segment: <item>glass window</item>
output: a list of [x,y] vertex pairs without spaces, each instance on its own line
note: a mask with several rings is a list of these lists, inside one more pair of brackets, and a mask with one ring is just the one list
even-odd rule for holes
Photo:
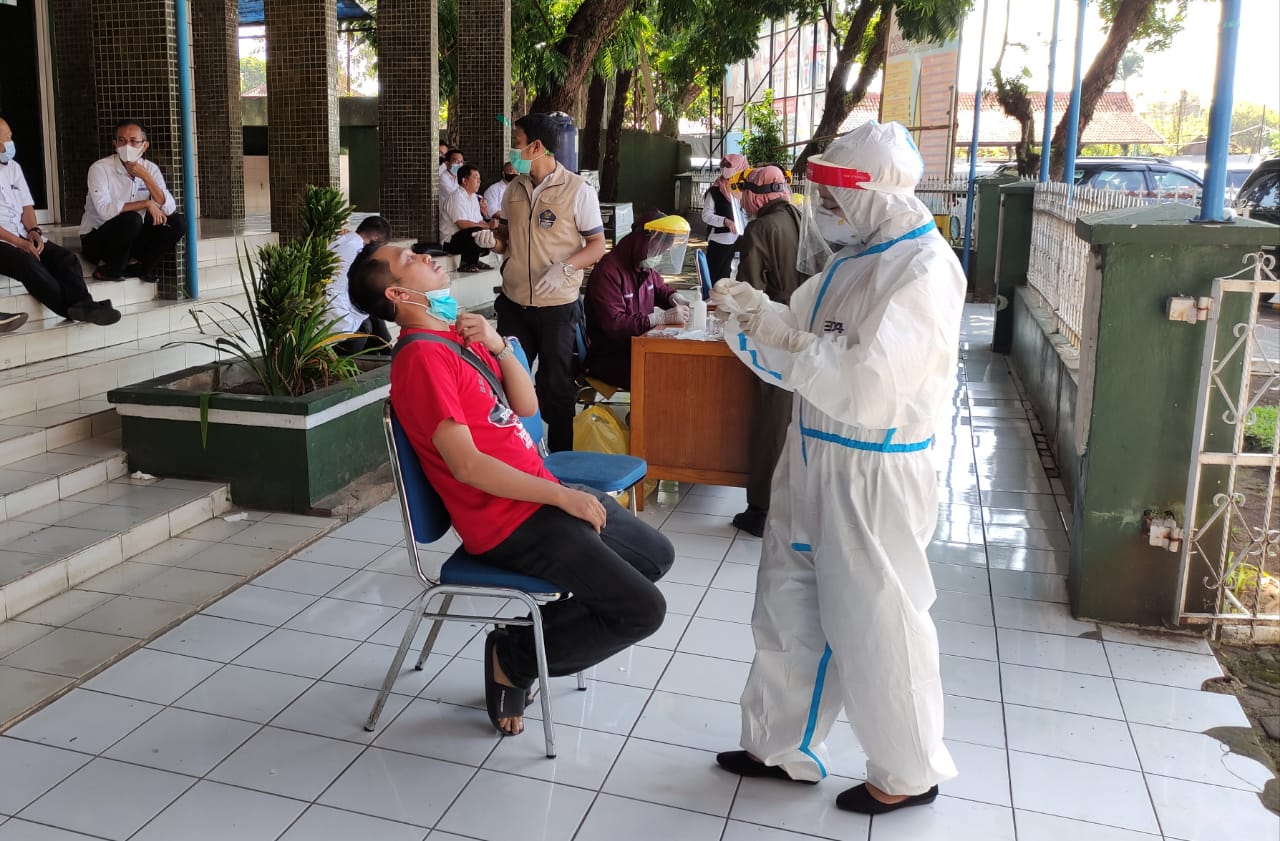
[[1124,192],[1128,195],[1142,195],[1147,191],[1143,173],[1139,171],[1125,170],[1127,171],[1104,171],[1095,176],[1092,186],[1096,189]]
[[1152,170],[1150,173],[1155,184],[1156,194],[1159,198],[1185,200],[1194,198],[1200,194],[1200,186],[1193,180],[1185,174],[1174,171]]
[[1269,210],[1273,212],[1280,210],[1280,171],[1259,179],[1240,195],[1240,207],[1252,210]]

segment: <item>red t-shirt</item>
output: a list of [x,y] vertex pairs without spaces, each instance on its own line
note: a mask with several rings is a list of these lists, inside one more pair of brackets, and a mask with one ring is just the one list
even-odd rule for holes
[[[455,479],[432,440],[440,423],[449,418],[468,427],[478,450],[528,474],[557,481],[545,467],[533,441],[514,412],[502,405],[479,373],[448,347],[432,341],[417,341],[406,345],[396,354],[391,370],[391,402],[427,477],[441,497],[466,550],[475,555],[496,547],[541,506],[536,503],[497,497]],[[477,344],[478,361],[490,368],[501,381],[500,367],[487,350]],[[429,333],[460,341],[459,334],[452,328],[446,332],[412,328],[402,334]]]

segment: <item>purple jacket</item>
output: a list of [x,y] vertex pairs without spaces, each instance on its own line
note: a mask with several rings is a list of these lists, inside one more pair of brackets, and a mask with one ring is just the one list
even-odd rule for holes
[[585,296],[586,333],[588,350],[585,367],[588,374],[609,384],[625,389],[631,388],[630,339],[645,333],[651,328],[649,316],[655,308],[667,309],[672,306],[672,297],[677,291],[665,283],[658,272],[641,266],[646,240],[642,233],[634,233],[624,237],[611,252],[601,259],[591,272]]

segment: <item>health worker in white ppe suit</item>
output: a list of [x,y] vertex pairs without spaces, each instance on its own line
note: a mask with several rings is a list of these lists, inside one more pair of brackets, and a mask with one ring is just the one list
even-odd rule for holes
[[943,740],[943,701],[936,630],[928,612],[936,595],[925,550],[935,530],[938,499],[930,447],[954,384],[966,284],[956,259],[913,190],[923,171],[922,159],[902,125],[871,123],[835,141],[824,155],[807,160],[808,191],[798,261],[802,270],[815,273],[781,306],[741,281],[720,281],[712,293],[730,348],[762,379],[796,394],[785,450],[773,476],[752,621],[756,651],[742,700],[742,750],[719,754],[720,766],[740,774],[815,783],[831,769],[825,738],[843,707],[867,758],[867,782],[838,795],[838,807],[872,815],[933,801],[941,783],[958,773]]

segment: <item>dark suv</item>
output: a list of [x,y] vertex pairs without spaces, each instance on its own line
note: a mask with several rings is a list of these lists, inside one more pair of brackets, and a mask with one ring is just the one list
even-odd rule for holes
[[1101,190],[1110,190],[1141,198],[1190,202],[1198,202],[1203,185],[1199,177],[1160,158],[1132,157],[1079,157],[1075,163],[1075,185]]
[[1249,175],[1238,192],[1235,204],[1236,210],[1243,216],[1270,223],[1280,225],[1280,158],[1274,158],[1263,162]]

